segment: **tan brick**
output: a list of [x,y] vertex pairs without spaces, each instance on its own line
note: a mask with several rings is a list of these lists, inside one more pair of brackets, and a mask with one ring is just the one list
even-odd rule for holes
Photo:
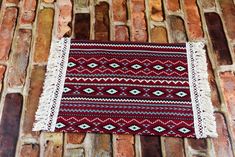
[[2,82],[4,77],[5,69],[6,69],[5,66],[1,65],[0,66],[0,92],[2,88]]
[[56,0],[43,0],[44,2],[48,3],[52,3]]
[[164,20],[163,15],[162,5],[162,1],[160,0],[151,0],[149,1],[150,15],[151,19],[155,21],[162,21]]
[[114,21],[118,21],[125,22],[127,21],[127,7],[126,2],[127,4],[126,0],[113,0],[112,3],[113,17]]
[[32,132],[32,129],[35,118],[35,113],[38,107],[39,98],[41,94],[45,75],[45,67],[43,66],[34,66],[31,75],[30,88],[26,104],[25,105],[25,114],[23,118],[23,127],[22,131],[23,135],[32,135],[36,137],[38,137],[39,133],[37,132]]
[[39,11],[38,18],[37,29],[37,33],[35,47],[34,61],[37,62],[46,62],[48,58],[50,48],[52,32],[53,21],[54,11],[53,9],[43,9]]
[[115,41],[129,41],[129,34],[127,26],[115,26]]
[[26,69],[28,64],[28,60],[30,48],[32,34],[31,30],[21,29],[20,29],[16,38],[16,43],[12,58],[12,63],[9,69],[8,79],[8,83],[10,87],[22,86],[24,84],[26,75]]
[[155,27],[151,29],[151,35],[150,33],[151,38],[151,42],[162,43],[166,43],[168,42],[167,37],[167,32],[165,28],[163,27],[158,26],[160,27]]
[[184,151],[184,147],[183,140],[182,138],[166,137],[164,137],[162,142],[164,146],[165,153],[165,157],[172,157],[172,154],[174,154],[174,157],[185,157]]
[[183,0],[184,4],[185,16],[186,23],[188,27],[189,31],[189,32],[188,36],[190,40],[200,39],[203,38],[202,24],[201,23],[200,16],[196,2],[196,0]]
[[11,3],[18,4],[19,2],[19,0],[6,0],[6,2]]
[[6,60],[8,59],[8,55],[10,50],[13,36],[15,26],[17,15],[17,8],[6,8],[4,13],[2,22],[0,26],[0,39],[1,37],[0,44],[0,60]]
[[134,136],[132,135],[113,135],[113,146],[114,156],[117,157],[133,157],[135,156],[134,147]]
[[83,141],[86,135],[85,133],[67,133],[66,136],[66,142],[69,144],[81,144]]
[[22,146],[20,150],[20,157],[39,157],[39,145],[35,144],[26,144]]
[[63,156],[68,157],[85,157],[85,150],[82,148],[70,148],[65,150],[65,155]]
[[106,157],[112,156],[112,152],[111,135],[109,134],[95,134],[94,141],[93,140],[94,144],[94,153],[93,153],[94,155],[92,156],[96,157],[97,155],[97,157],[102,156],[108,156]]
[[208,9],[215,8],[215,0],[201,0],[202,4],[202,6],[204,9]]
[[74,0],[73,3],[75,10],[76,11],[80,9],[81,8],[85,8],[89,7],[89,0]]
[[166,4],[168,10],[170,11],[174,11],[172,12],[180,10],[180,4],[179,0],[167,0],[166,2],[167,6]]
[[23,4],[20,15],[20,23],[23,24],[30,24],[34,21],[35,15],[36,6],[37,2],[36,0],[23,0]]

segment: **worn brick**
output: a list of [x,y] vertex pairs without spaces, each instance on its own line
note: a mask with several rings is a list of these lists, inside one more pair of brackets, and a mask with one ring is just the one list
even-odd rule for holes
[[225,23],[225,27],[228,33],[228,35],[231,39],[235,41],[235,30],[234,32],[235,24],[235,5],[233,0],[218,0],[219,4],[220,4],[223,18]]
[[109,32],[110,27],[109,24],[110,26],[109,15],[109,7],[108,3],[104,2],[100,2],[99,4],[95,6],[95,37],[96,40],[109,40],[110,37]]
[[114,21],[118,21],[125,22],[127,21],[127,3],[126,5],[127,1],[125,0],[113,0],[112,3],[113,17]]
[[197,139],[189,138],[185,141],[187,141],[185,145],[185,147],[187,154],[192,155],[193,153],[193,156],[198,157],[203,155],[204,156],[209,156],[208,152],[207,151],[208,148],[206,139]]
[[53,22],[54,10],[52,9],[43,9],[39,11],[38,16],[37,31],[36,31],[37,33],[35,45],[34,61],[37,62],[46,62],[48,58],[50,47],[52,31]]
[[0,60],[6,60],[8,59],[8,55],[10,50],[13,36],[15,26],[17,15],[17,9],[15,8],[7,8],[4,10],[5,12],[3,16],[2,22],[0,26],[0,39],[1,37],[0,44]]
[[173,43],[174,42],[179,43],[186,42],[187,40],[186,32],[184,24],[184,22],[180,17],[176,16],[171,15],[173,16],[168,16],[167,21],[169,23],[169,27],[170,35]]
[[219,65],[223,65],[232,64],[232,60],[230,54],[227,41],[224,33],[223,28],[219,15],[215,13],[205,13],[206,22],[211,40],[213,47],[214,52],[217,60],[217,62]]
[[71,29],[69,25],[67,25],[71,22],[72,18],[72,4],[70,0],[57,0],[57,3],[56,4],[59,16],[58,17],[57,36],[59,38],[60,38],[66,35],[66,36],[70,36],[71,34]]
[[11,3],[18,4],[19,2],[19,0],[6,0],[6,2]]
[[37,144],[26,144],[22,146],[20,150],[20,157],[39,157],[39,145]]
[[43,66],[34,66],[31,75],[30,88],[27,100],[25,106],[25,113],[23,119],[23,127],[22,131],[23,135],[30,135],[30,134],[37,137],[38,136],[38,132],[32,132],[32,129],[35,118],[35,113],[38,107],[39,98],[41,94],[45,75],[45,67]]
[[52,3],[56,0],[43,0],[44,2],[48,3]]
[[145,157],[162,157],[161,146],[161,144],[160,137],[154,136],[140,136],[141,144],[141,148],[142,156]]
[[212,140],[213,145],[214,149],[215,152],[214,157],[222,157],[220,156],[229,157],[233,157],[232,149],[227,128],[223,115],[219,113],[216,113],[216,122],[218,137],[213,139]]
[[82,148],[68,148],[70,149],[66,149],[64,154],[66,154],[63,156],[68,157],[85,157],[85,150]]
[[134,136],[132,135],[114,135],[113,138],[113,146],[114,156],[117,157],[133,157],[135,156],[134,147]]
[[150,34],[151,38],[151,42],[162,43],[166,43],[168,42],[167,37],[167,32],[165,28],[160,26],[156,27],[155,27],[151,29],[151,33]]
[[2,88],[2,81],[4,76],[5,70],[6,69],[5,66],[1,65],[0,66],[0,92]]
[[162,4],[162,0],[150,0],[149,3],[150,16],[152,20],[157,21],[162,21],[164,20],[163,15]]
[[201,23],[199,11],[196,2],[196,0],[183,0],[184,4],[185,15],[186,23],[188,27],[189,32],[188,37],[191,40],[199,39],[203,38],[202,24]]
[[111,135],[109,134],[97,134],[93,135],[95,136],[93,143],[94,141],[94,151],[93,155],[94,157],[103,156],[111,157],[112,153],[112,149],[111,145],[112,147],[111,140]]
[[201,0],[202,6],[204,9],[208,9],[215,8],[215,0]]
[[75,14],[75,19],[74,30],[75,38],[80,39],[89,40],[90,38],[90,14],[86,13],[79,13]]
[[9,69],[8,78],[8,83],[10,87],[22,86],[24,84],[25,80],[27,64],[28,64],[28,60],[30,48],[32,34],[31,30],[21,29],[18,32],[16,39],[16,44],[13,53],[12,60],[12,64]]
[[20,23],[23,24],[30,24],[34,21],[35,15],[36,6],[37,2],[36,0],[23,0],[23,6],[21,10],[20,17]]
[[144,10],[145,12],[145,5],[144,0],[131,0],[130,4],[131,14],[131,27],[132,25],[131,34],[131,40],[134,41],[146,42],[148,38],[147,35],[147,29],[145,15]]
[[172,157],[172,154],[174,154],[174,157],[185,157],[184,151],[184,147],[183,140],[182,138],[164,137],[166,138],[163,138],[162,144],[163,144],[165,148],[164,147],[165,153],[165,157]]
[[61,157],[63,156],[62,152],[63,154],[63,133],[42,133],[40,139],[41,137],[40,143],[41,141],[40,145],[44,147],[40,149],[42,150],[41,152],[43,157]]
[[128,27],[126,26],[115,26],[115,41],[129,41],[129,34]]
[[1,121],[0,126],[0,156],[3,157],[11,157],[15,156],[16,146],[19,132],[20,120],[22,107],[23,99],[22,95],[18,93],[12,93],[6,95],[3,109]]
[[83,141],[86,135],[85,133],[67,133],[66,136],[66,142],[69,144],[81,144]]
[[235,92],[235,74],[231,72],[224,72],[220,74],[221,81],[221,85],[223,93],[223,97],[224,97],[226,103],[226,107],[228,112],[229,118],[229,124],[232,128],[233,132],[233,137],[235,137],[235,107],[234,109],[235,103],[235,96],[234,98]]
[[81,8],[85,8],[89,7],[89,0],[74,0],[73,3],[75,7],[74,6],[75,10],[75,11],[80,9]]
[[174,11],[172,12],[180,10],[180,4],[179,0],[167,0],[166,2],[167,6],[166,4],[168,10],[170,11]]

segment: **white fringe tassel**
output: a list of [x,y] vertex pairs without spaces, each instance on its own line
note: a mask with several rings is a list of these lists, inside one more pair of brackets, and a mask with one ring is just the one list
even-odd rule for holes
[[62,97],[63,88],[66,72],[69,52],[70,46],[70,38],[63,38],[61,39],[53,39],[51,45],[50,51],[50,55],[48,60],[46,76],[44,83],[43,92],[40,98],[39,103],[38,109],[36,113],[34,127],[33,126],[33,131],[38,131],[42,130],[47,131],[54,131],[57,118],[59,110],[61,97]]
[[190,90],[192,102],[194,117],[194,123],[196,138],[217,137],[216,126],[216,124],[214,114],[214,109],[212,105],[211,98],[211,92],[210,87],[208,81],[207,65],[206,56],[204,48],[204,43],[200,42],[190,42],[186,43],[186,45],[187,50],[188,66],[189,78]]

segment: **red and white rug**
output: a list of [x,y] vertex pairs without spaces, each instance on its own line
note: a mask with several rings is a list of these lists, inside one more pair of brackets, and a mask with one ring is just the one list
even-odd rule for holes
[[82,41],[74,39],[65,38],[52,41],[51,50],[47,68],[47,72],[42,95],[40,99],[39,105],[33,130],[36,131],[42,130],[46,131],[67,132],[86,132],[103,133],[126,134],[155,135],[182,137],[192,137],[203,138],[216,136],[216,127],[210,95],[210,89],[208,83],[208,78],[205,52],[203,43],[163,44],[143,43],[117,42]]

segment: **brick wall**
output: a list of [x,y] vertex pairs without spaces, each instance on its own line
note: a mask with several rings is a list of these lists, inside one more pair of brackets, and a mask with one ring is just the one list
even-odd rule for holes
[[[57,0],[57,3],[52,0],[2,0],[0,15],[0,87],[1,91],[0,108],[0,157],[7,157],[19,156],[24,157],[58,157],[62,156],[71,157],[107,157],[111,156],[120,157],[203,157],[230,157],[234,156],[235,150],[235,56],[235,0],[123,0]],[[59,133],[43,133],[31,131],[38,102],[42,89],[49,50],[52,36],[62,37],[67,36],[83,39],[152,42],[164,43],[169,42],[202,41],[206,43],[210,87],[212,91],[212,100],[216,113],[217,129],[219,136],[215,139],[203,139],[199,140],[167,137],[122,135]]]

